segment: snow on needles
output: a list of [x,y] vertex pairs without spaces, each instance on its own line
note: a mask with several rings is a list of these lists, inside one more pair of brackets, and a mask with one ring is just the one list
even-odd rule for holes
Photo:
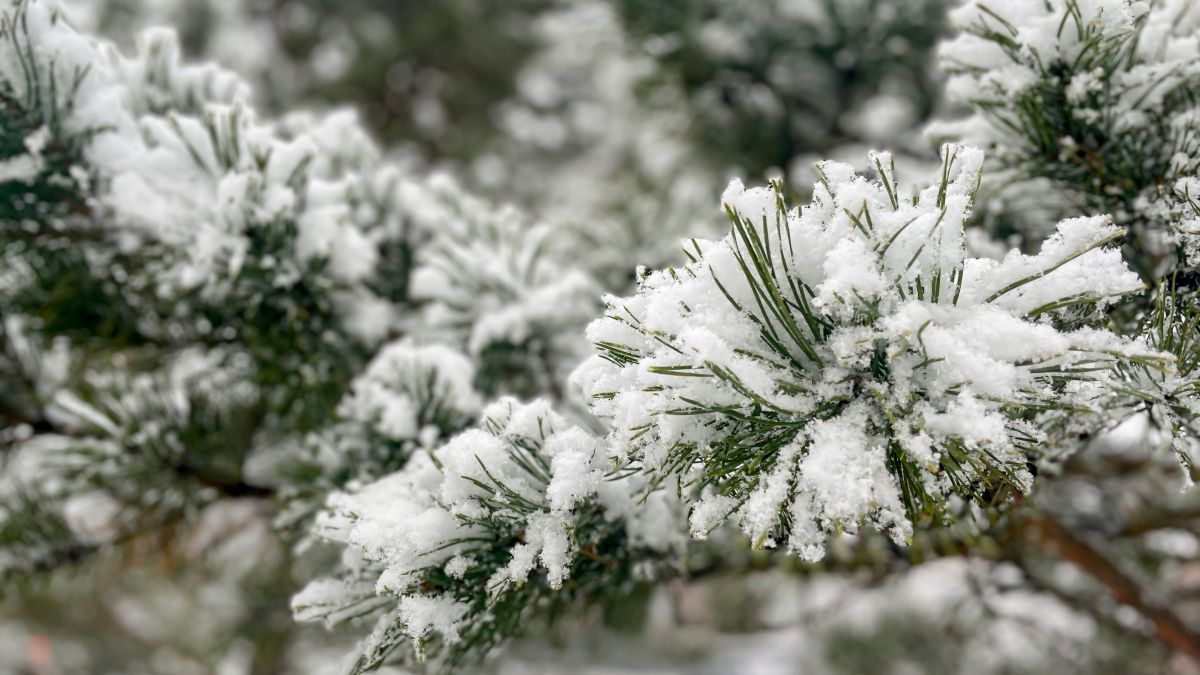
[[[622,574],[631,579],[630,560],[648,560],[680,545],[682,528],[671,494],[655,493],[644,503],[640,501],[645,482],[636,478],[606,482],[613,470],[600,438],[569,423],[541,400],[526,405],[505,397],[484,410],[480,426],[457,435],[439,447],[416,453],[403,469],[353,492],[334,493],[315,527],[321,537],[344,544],[377,575],[376,592],[398,597],[398,610],[382,615],[374,635],[361,650],[366,659],[391,634],[406,634],[418,644],[418,654],[432,631],[450,648],[461,643],[484,654],[491,642],[516,634],[524,608],[539,598],[567,602],[594,583],[619,584]],[[315,581],[292,601],[299,619],[336,621],[346,614],[344,605],[355,602],[343,585],[326,579]],[[441,656],[452,660],[464,655],[452,649]]]
[[826,535],[870,523],[903,543],[915,521],[944,519],[948,496],[975,497],[1004,485],[1024,492],[1031,483],[1026,459],[1055,447],[1056,410],[1094,411],[1112,368],[1130,361],[1164,363],[1168,357],[1100,329],[1098,307],[1143,287],[1112,245],[1123,233],[1105,217],[1065,220],[1037,256],[1012,252],[1002,261],[966,258],[963,225],[979,182],[982,153],[972,148],[946,146],[941,181],[910,194],[897,184],[888,154],[871,156],[879,178],[860,177],[847,165],[824,162],[811,204],[789,212],[777,190],[732,184],[723,197],[735,230],[721,241],[694,242],[691,265],[649,273],[631,298],[608,297],[608,314],[587,329],[599,351],[573,375],[592,400],[592,412],[609,423],[608,452],[658,475],[679,476],[698,493],[692,515],[693,535],[700,537],[727,519],[736,522],[760,547],[782,543],[808,560],[821,559]]
[[351,383],[350,392],[339,405],[339,413],[345,419],[370,428],[383,437],[395,440],[418,438],[431,423],[440,429],[462,427],[482,409],[482,402],[472,386],[475,373],[473,365],[466,356],[445,345],[414,345],[407,341],[390,343],[378,352],[365,371]]
[[[178,38],[168,29],[145,32],[134,55],[122,55],[111,45],[77,33],[54,0],[27,1],[5,16],[5,31],[15,36],[0,43],[0,79],[16,87],[18,97],[40,102],[50,119],[47,133],[18,164],[8,160],[0,169],[7,179],[26,180],[37,164],[39,147],[49,142],[68,147],[81,142],[83,151],[70,177],[90,196],[90,206],[112,230],[105,233],[129,250],[149,244],[164,246],[165,258],[158,294],[172,296],[197,290],[216,303],[232,294],[246,276],[245,266],[262,263],[277,289],[288,289],[306,279],[336,288],[347,328],[368,343],[379,339],[386,330],[386,317],[367,323],[360,310],[366,305],[379,314],[380,301],[366,284],[377,271],[378,248],[391,233],[347,207],[352,195],[385,169],[372,146],[351,166],[322,157],[347,136],[344,124],[281,125],[260,120],[248,104],[249,89],[236,75],[212,65],[187,65],[180,63]],[[330,117],[345,122],[343,112]]]
[[[426,206],[420,212],[420,227],[431,234],[431,240],[419,251],[412,281],[412,298],[422,305],[420,319],[413,324],[414,334],[458,346],[478,362],[485,391],[523,394],[555,390],[588,351],[582,328],[599,312],[600,286],[564,253],[566,229],[532,221],[514,207],[497,207],[466,193],[445,175],[428,180]],[[525,356],[527,367],[519,368],[513,354]],[[495,382],[503,374],[507,382]]]
[[967,120],[934,124],[931,132],[987,146],[999,161],[1019,175],[1049,178],[1062,186],[1085,208],[1111,213],[1119,224],[1153,231],[1149,250],[1164,257],[1178,244],[1194,260],[1198,236],[1186,184],[1200,169],[1200,135],[1197,131],[1194,95],[1200,83],[1200,10],[1189,0],[1150,2],[1126,0],[974,0],[951,12],[951,20],[962,32],[940,48],[940,64],[949,74],[947,96],[975,109]]

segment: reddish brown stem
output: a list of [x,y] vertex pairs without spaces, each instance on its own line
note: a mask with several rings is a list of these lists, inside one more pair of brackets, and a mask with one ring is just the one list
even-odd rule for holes
[[1030,512],[1020,519],[1019,531],[1025,541],[1032,543],[1076,565],[1108,590],[1115,600],[1134,609],[1152,625],[1156,638],[1163,644],[1200,662],[1200,635],[1168,608],[1152,600],[1138,582],[1122,570],[1098,549],[1064,525],[1044,513]]

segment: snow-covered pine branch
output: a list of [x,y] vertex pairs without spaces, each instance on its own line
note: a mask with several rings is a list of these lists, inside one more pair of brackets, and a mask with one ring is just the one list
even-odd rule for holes
[[[389,660],[432,657],[443,670],[485,656],[498,645],[529,630],[528,620],[554,614],[591,597],[611,598],[655,577],[656,571],[677,559],[685,537],[680,508],[671,490],[645,494],[647,482],[609,461],[600,438],[568,422],[541,400],[526,405],[504,397],[484,410],[481,424],[438,447],[419,451],[404,469],[354,491],[334,494],[316,524],[317,535],[346,546],[343,571],[337,576],[314,581],[292,601],[298,619],[333,624],[364,616],[379,615],[374,630],[361,646],[353,673],[368,671]],[[375,594],[396,598],[382,603]]]
[[366,484],[403,467],[418,450],[432,446],[475,423],[484,403],[475,388],[476,370],[470,357],[444,344],[416,344],[407,338],[383,345],[362,373],[354,378],[337,407],[337,420],[295,441],[281,467],[286,478],[279,495],[286,505],[275,525],[297,529],[302,542],[310,539],[311,517],[322,507],[329,493],[350,485]]
[[[1054,479],[1080,448],[1126,419],[1150,419],[1149,453],[1171,445],[1190,471],[1196,456],[1200,353],[1194,271],[1200,204],[1195,162],[1196,13],[1189,2],[972,2],[954,15],[967,32],[944,49],[958,95],[978,114],[950,131],[987,144],[1013,181],[1044,180],[1070,197],[1062,212],[1076,217],[1060,222],[1037,252],[970,258],[964,230],[980,188],[982,153],[953,144],[943,150],[940,179],[913,189],[900,184],[888,153],[871,153],[866,176],[839,162],[821,162],[811,204],[789,210],[782,185],[747,190],[736,181],[723,196],[733,232],[689,247],[690,264],[669,268],[679,232],[720,232],[719,221],[693,222],[716,176],[688,128],[707,98],[659,68],[670,38],[641,43],[610,6],[589,0],[556,4],[538,24],[547,42],[518,78],[519,99],[499,110],[512,144],[476,166],[565,226],[472,197],[447,179],[414,180],[385,158],[350,112],[260,117],[244,81],[217,66],[186,64],[171,30],[147,31],[132,56],[70,27],[55,0],[14,0],[0,10],[0,376],[0,520],[0,575],[39,575],[158,530],[169,533],[212,505],[252,497],[304,565],[281,564],[279,579],[317,578],[292,601],[298,620],[375,625],[356,655],[355,671],[427,658],[447,670],[483,656],[544,622],[690,571],[695,550],[724,563],[743,541],[824,562],[829,537],[875,529],[902,545],[917,533],[947,534],[955,519],[983,539],[1062,536],[1083,571],[1118,569],[1040,510],[1055,507],[1054,494],[1017,495]],[[696,39],[735,69],[760,66],[786,100],[790,88],[772,62],[745,64],[720,15]],[[1180,625],[1119,573],[1117,595],[1158,629]],[[892,19],[883,3],[853,17],[826,3],[827,17],[790,17],[806,26]],[[596,275],[611,289],[626,286],[636,263],[653,263],[629,298],[610,296],[600,319]],[[721,116],[761,104],[758,83],[742,81]],[[819,40],[809,44],[836,74],[857,67]],[[1117,249],[1129,227],[1136,235],[1127,260],[1156,288],[1150,295]],[[989,548],[1026,565],[1023,540]],[[568,413],[581,390],[596,418]],[[324,541],[341,560],[305,559]],[[598,352],[576,369],[590,338]]]
[[1055,195],[1067,194],[1071,210],[1113,213],[1117,223],[1132,230],[1124,253],[1129,264],[1157,288],[1114,315],[1120,328],[1173,355],[1178,366],[1167,372],[1135,368],[1125,373],[1136,389],[1156,392],[1134,408],[1148,412],[1164,443],[1173,443],[1186,468],[1191,466],[1196,434],[1188,420],[1196,406],[1195,347],[1187,337],[1197,305],[1195,271],[1200,251],[1197,162],[1200,152],[1200,115],[1194,97],[1200,82],[1200,47],[1194,35],[1200,16],[1194,3],[1183,1],[1146,2],[1126,0],[1037,2],[973,0],[950,14],[962,33],[941,46],[941,62],[950,75],[947,94],[975,111],[969,119],[932,125],[933,135],[951,135],[986,144],[1015,185],[1008,209],[1021,209],[1019,194],[1034,180],[1046,181]]
[[734,231],[722,241],[695,243],[692,265],[647,274],[633,298],[609,298],[609,313],[588,329],[599,350],[573,377],[609,430],[601,437],[571,425],[540,402],[525,407],[505,399],[485,411],[479,428],[465,431],[439,447],[421,449],[401,471],[333,496],[317,523],[317,534],[346,546],[340,573],[313,583],[292,602],[298,618],[334,624],[378,614],[376,628],[361,647],[358,670],[405,657],[408,639],[446,668],[487,654],[547,609],[573,607],[593,591],[612,597],[639,570],[680,570],[688,517],[692,537],[703,539],[724,521],[736,522],[758,547],[781,541],[805,559],[821,559],[827,537],[868,525],[887,531],[902,545],[916,528],[941,528],[963,512],[954,499],[987,505],[1030,490],[1033,467],[1048,467],[1079,448],[1079,434],[1100,432],[1154,396],[1153,384],[1130,374],[1174,377],[1172,354],[1105,330],[1104,307],[1144,286],[1112,246],[1124,233],[1102,216],[1064,221],[1038,255],[1011,254],[1002,261],[966,258],[963,227],[980,179],[982,153],[971,148],[946,147],[941,181],[914,192],[896,183],[888,155],[873,155],[879,178],[867,180],[845,165],[826,162],[812,204],[789,212],[777,187],[747,190],[735,182],[724,196]]
[[1017,180],[1045,179],[1071,200],[1071,211],[1110,213],[1118,225],[1132,228],[1134,254],[1130,262],[1147,280],[1156,280],[1180,262],[1195,265],[1197,231],[1190,195],[1196,194],[1200,135],[1195,96],[1200,80],[1200,48],[1193,34],[1200,23],[1200,11],[1191,1],[1077,0],[972,0],[950,14],[962,34],[941,46],[941,65],[949,73],[948,98],[971,106],[974,117],[935,127],[934,133],[983,145]]
[[1098,414],[1121,366],[1170,367],[1170,356],[1104,330],[1103,306],[1143,286],[1111,245],[1124,235],[1106,216],[1065,220],[1036,256],[1012,252],[1002,261],[965,258],[963,226],[980,178],[982,155],[978,150],[946,146],[941,181],[913,192],[896,183],[888,155],[874,156],[879,177],[872,181],[835,162],[820,165],[823,178],[807,208],[788,210],[778,190],[732,185],[723,198],[735,229],[722,241],[695,243],[690,266],[650,273],[632,298],[609,298],[607,315],[588,329],[600,352],[573,376],[593,400],[592,411],[610,424],[609,452],[622,461],[638,463],[659,480],[677,483],[692,500],[691,531],[700,538],[726,520],[736,521],[758,547],[781,542],[808,559],[821,559],[826,535],[872,524],[903,544],[915,523],[939,525],[947,519],[951,496],[986,502],[1031,487],[1030,465],[1075,449],[1070,431],[1103,428],[1108,422]]
[[479,389],[491,395],[510,394],[528,397],[548,393],[560,393],[571,370],[588,353],[582,330],[599,311],[600,286],[570,256],[578,240],[571,231],[546,223],[534,223],[513,206],[499,207],[466,193],[446,176],[433,178],[418,216],[423,230],[432,234],[417,256],[411,291],[413,301],[420,306],[420,312],[411,318],[410,330],[417,338],[450,344],[470,355],[477,365]]
[[[550,227],[528,225],[514,212],[483,203],[438,180],[419,182],[386,160],[350,111],[259,119],[249,102],[250,88],[228,70],[183,62],[173,31],[148,30],[131,56],[73,29],[54,0],[21,0],[0,11],[0,166],[0,215],[3,219],[3,370],[22,386],[0,400],[6,452],[52,458],[16,464],[43,469],[5,472],[5,489],[14,493],[37,484],[48,502],[68,502],[76,492],[109,492],[119,506],[114,531],[168,526],[195,504],[226,496],[264,496],[278,489],[310,508],[348,480],[369,480],[398,469],[417,446],[432,444],[472,423],[483,404],[474,388],[552,394],[577,360],[597,293],[585,273],[568,272]],[[254,466],[265,468],[250,486],[243,474]],[[15,519],[4,537],[26,538]],[[51,463],[69,478],[51,480]],[[45,543],[72,552],[72,542]],[[13,499],[6,512],[29,502]]]

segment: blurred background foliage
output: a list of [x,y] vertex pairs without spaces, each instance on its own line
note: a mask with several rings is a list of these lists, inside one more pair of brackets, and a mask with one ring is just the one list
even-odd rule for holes
[[[624,45],[653,60],[653,72],[644,73],[631,95],[653,108],[659,89],[678,89],[685,97],[689,137],[718,171],[756,177],[790,172],[796,162],[809,162],[835,153],[854,154],[844,146],[883,143],[928,152],[913,133],[939,107],[939,77],[933,62],[935,44],[949,32],[945,15],[951,0],[772,0],[749,3],[708,0],[613,0],[611,7],[624,33]],[[142,27],[160,23],[176,27],[189,57],[214,59],[255,81],[260,102],[278,113],[303,105],[349,105],[357,108],[383,145],[413,153],[431,164],[466,164],[502,144],[504,104],[526,95],[521,86],[539,75],[528,68],[539,52],[555,48],[537,25],[546,16],[577,6],[609,4],[558,0],[517,0],[502,3],[418,0],[197,0],[189,3],[164,0],[76,0],[75,20],[129,45]],[[548,100],[562,95],[538,81],[533,96]]]
[[620,0],[616,3],[626,27],[655,57],[667,77],[677,80],[687,95],[696,126],[696,141],[718,161],[733,162],[750,176],[793,169],[796,162],[827,155],[850,144],[881,143],[904,146],[915,140],[904,136],[932,114],[938,103],[938,80],[933,68],[931,46],[946,33],[947,0],[872,0],[740,3],[709,0],[669,0],[662,2]]
[[[471,187],[594,234],[607,249],[596,254],[597,276],[614,292],[632,281],[633,265],[677,260],[679,236],[707,234],[704,223],[720,224],[716,199],[729,177],[782,177],[798,192],[812,181],[811,162],[825,157],[861,159],[867,146],[910,155],[909,167],[937,159],[920,129],[943,108],[933,56],[951,0],[504,0],[69,0],[73,21],[129,47],[146,25],[175,26],[189,58],[216,61],[249,79],[264,110],[280,115],[304,108],[354,107],[392,158],[422,170],[446,170]],[[765,673],[1159,673],[1169,658],[1153,645],[1127,636],[1146,628],[1107,604],[1098,616],[1078,603],[1095,587],[1057,588],[1028,542],[1025,573],[1046,580],[1039,592],[1064,599],[1062,625],[1090,623],[1061,641],[1099,645],[1086,655],[1046,648],[1061,636],[1038,635],[1024,614],[1005,610],[1005,599],[1020,591],[1003,565],[943,566],[915,579],[884,580],[917,562],[970,549],[986,551],[1012,544],[949,534],[918,541],[905,553],[867,533],[835,551],[827,565],[833,580],[812,581],[808,570],[763,554],[697,556],[695,582],[611,606],[591,623],[555,629],[562,655],[518,648],[501,673],[602,672],[604,659],[635,671],[736,673],[720,654],[745,648],[711,635],[766,630],[752,647]],[[275,515],[256,495],[238,495],[229,503],[187,503],[205,514],[167,539],[146,538],[114,552],[90,552],[46,582],[17,587],[0,601],[0,673],[336,673],[348,638],[293,623],[287,607],[299,566],[328,563],[297,558],[291,543],[269,526]],[[1080,525],[1120,537],[1144,534],[1135,518],[1162,494],[1165,470],[1154,458],[1100,455],[1080,469],[1106,479],[1072,490],[1065,478],[1043,492]],[[1135,549],[1148,576],[1196,555],[1187,542],[1164,537],[1158,550]],[[633,262],[626,253],[646,243],[607,224],[631,221],[661,222],[663,248]],[[944,589],[943,604],[898,613],[893,605],[906,587]],[[1173,498],[1153,512],[1189,527],[1197,517],[1195,499]],[[868,621],[837,602],[848,586],[862,586]],[[1150,463],[1152,479],[1137,489],[1121,481],[1133,470],[1121,462]],[[340,394],[344,373],[329,391],[308,391],[323,410]],[[135,326],[130,317],[94,317],[121,335]],[[1018,233],[999,207],[991,217],[1001,235]],[[260,419],[226,427],[229,436],[253,434]],[[641,638],[596,633],[597,624],[642,633]],[[999,620],[1004,644],[988,646]],[[245,446],[250,442],[218,436],[211,442]],[[237,475],[220,478],[221,489],[237,487]],[[1199,571],[1169,576],[1186,585]],[[1039,658],[1011,659],[1033,650]]]

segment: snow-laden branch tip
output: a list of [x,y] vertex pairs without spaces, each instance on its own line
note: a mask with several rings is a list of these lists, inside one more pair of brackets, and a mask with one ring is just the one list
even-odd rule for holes
[[824,162],[811,204],[789,211],[778,190],[731,185],[724,198],[734,231],[721,241],[695,242],[691,265],[650,273],[630,298],[609,297],[607,314],[588,328],[598,352],[573,375],[592,400],[592,411],[610,425],[608,452],[642,466],[661,480],[677,476],[693,489],[692,532],[698,538],[731,519],[761,547],[781,542],[808,560],[821,559],[827,534],[873,525],[903,544],[916,522],[944,520],[950,495],[986,500],[1004,488],[1027,492],[1032,482],[1029,463],[1062,450],[1055,428],[1095,417],[1116,366],[1133,362],[1168,368],[1171,357],[1106,331],[1101,307],[1143,287],[1114,245],[1123,233],[1106,216],[1065,220],[1036,256],[1014,251],[1001,261],[965,257],[964,228],[980,178],[982,154],[973,148],[945,147],[941,180],[912,193],[896,183],[888,155],[872,157],[879,176],[869,180],[842,164]]

